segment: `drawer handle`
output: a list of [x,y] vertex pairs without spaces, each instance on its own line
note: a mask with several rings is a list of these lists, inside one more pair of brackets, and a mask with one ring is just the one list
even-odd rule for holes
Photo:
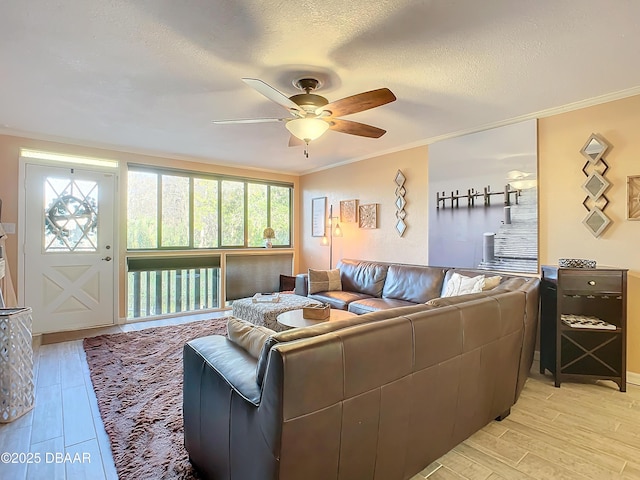
[[595,286],[596,284],[597,283],[593,280],[591,280],[587,282],[590,286]]

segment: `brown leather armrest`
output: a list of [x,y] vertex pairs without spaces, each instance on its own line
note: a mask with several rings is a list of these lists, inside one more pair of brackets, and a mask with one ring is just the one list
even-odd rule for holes
[[185,356],[187,350],[200,357],[208,368],[227,383],[230,389],[236,391],[239,395],[255,405],[259,404],[261,392],[256,380],[256,370],[257,360],[250,355],[246,351],[223,336],[215,335],[211,336],[198,338],[189,342],[185,346]]

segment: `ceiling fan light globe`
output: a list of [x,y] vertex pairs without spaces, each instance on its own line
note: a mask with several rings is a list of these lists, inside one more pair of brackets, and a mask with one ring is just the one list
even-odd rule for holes
[[285,125],[291,134],[307,143],[320,137],[329,129],[329,124],[321,119],[315,118],[300,118],[288,121]]

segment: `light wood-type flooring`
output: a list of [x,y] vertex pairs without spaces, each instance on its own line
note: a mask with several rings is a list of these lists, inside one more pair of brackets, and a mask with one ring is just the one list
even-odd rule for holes
[[[538,374],[538,366],[534,363],[530,377],[520,398],[505,421],[491,423],[410,480],[448,480],[591,479],[640,479],[640,387],[629,384],[627,393],[620,393],[611,382],[583,383],[563,383],[560,389],[554,387],[551,377]],[[12,423],[0,425],[0,454],[7,452],[41,454],[42,461],[38,464],[0,464],[0,480],[118,479],[91,383],[81,338],[91,335],[133,330],[212,317],[206,315],[124,325],[96,331],[45,336],[41,344],[34,342],[36,405],[32,411]],[[91,462],[59,463],[46,461],[46,453],[64,455],[89,454]]]

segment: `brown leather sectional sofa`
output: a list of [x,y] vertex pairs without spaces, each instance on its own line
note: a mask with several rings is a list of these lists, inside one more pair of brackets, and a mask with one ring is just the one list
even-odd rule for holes
[[354,313],[360,314],[378,310],[425,303],[430,300],[441,296],[442,290],[446,284],[444,279],[447,268],[410,265],[344,259],[338,262],[337,267],[340,271],[342,290],[338,291],[322,292],[308,295],[307,274],[300,274],[296,276],[295,294],[308,297],[331,304],[332,308],[348,310]]
[[[532,362],[538,318],[538,278],[509,277],[493,290],[457,297],[431,298],[429,304],[383,295],[393,290],[385,285],[389,271],[400,271],[389,266],[379,296],[362,297],[353,301],[381,299],[386,306],[391,299],[410,303],[381,309],[348,319],[277,333],[268,339],[258,360],[222,336],[205,337],[188,342],[184,350],[184,413],[185,445],[193,463],[206,478],[240,480],[408,479],[492,420],[507,415],[525,383]],[[451,274],[448,269],[435,269],[437,279],[430,283],[409,282],[416,296],[426,285],[440,293]]]

